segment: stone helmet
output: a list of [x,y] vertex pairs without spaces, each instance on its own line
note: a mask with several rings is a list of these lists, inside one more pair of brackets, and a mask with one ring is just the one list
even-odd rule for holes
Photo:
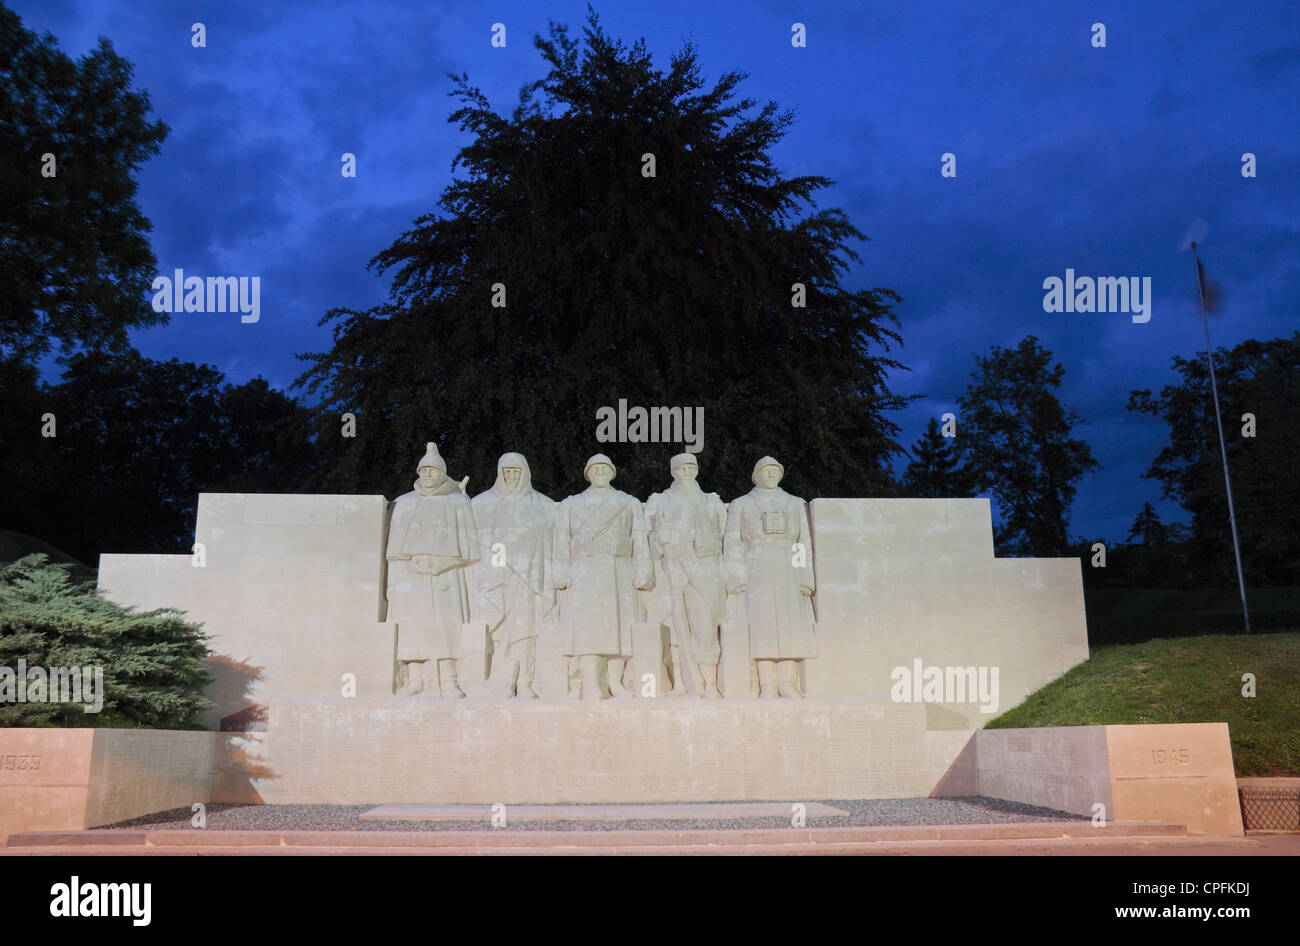
[[426,446],[426,453],[419,461],[417,465],[417,471],[425,467],[436,467],[446,474],[446,466],[445,462],[439,453],[435,442],[428,442]]
[[699,464],[695,454],[687,453],[682,453],[673,456],[670,461],[670,473],[675,472],[677,468],[686,465],[694,465],[698,468]]
[[590,482],[589,472],[591,467],[602,463],[608,465],[612,471],[611,478],[618,472],[612,460],[603,454],[596,454],[589,458],[584,467],[584,477]]
[[760,470],[767,466],[776,466],[780,471],[781,477],[784,478],[784,466],[771,456],[764,456],[757,461],[753,469],[751,476],[751,481],[758,486],[757,475]]

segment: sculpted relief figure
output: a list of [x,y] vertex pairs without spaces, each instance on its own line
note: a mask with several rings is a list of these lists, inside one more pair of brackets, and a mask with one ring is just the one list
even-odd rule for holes
[[726,589],[722,566],[723,539],[727,510],[716,493],[704,493],[697,482],[698,467],[695,455],[685,453],[674,456],[669,463],[674,483],[665,491],[651,495],[645,506],[651,555],[660,564],[665,593],[670,603],[673,688],[664,695],[675,696],[685,693],[683,670],[689,666],[696,675],[697,691],[706,698],[718,698],[717,669],[719,658],[719,627],[725,617]]
[[483,558],[479,567],[479,594],[492,642],[493,654],[485,690],[489,695],[504,697],[537,698],[534,688],[537,641],[542,621],[554,609],[555,597],[551,561],[556,502],[532,488],[530,469],[523,454],[506,453],[498,461],[498,474],[494,487],[471,500]]
[[[632,623],[644,620],[644,608],[636,591],[654,589],[654,574],[647,541],[647,528],[642,505],[637,499],[609,486],[617,471],[612,461],[601,453],[589,458],[583,474],[591,485],[585,492],[566,498],[558,507],[554,536],[554,588],[564,590],[559,616],[569,635],[565,653],[578,659],[583,699],[633,696],[622,680],[632,651]],[[600,678],[602,657],[608,666],[608,692]]]
[[457,485],[446,478],[446,465],[432,441],[418,464],[415,489],[394,500],[386,550],[388,569],[388,620],[397,623],[398,659],[407,669],[407,681],[398,695],[440,694],[445,697],[463,697],[456,675],[461,625],[470,619],[469,596],[464,569],[479,558],[474,518],[469,500]]
[[798,680],[799,662],[817,655],[811,597],[815,591],[810,532],[804,501],[778,488],[785,469],[769,455],[757,461],[752,476],[753,490],[729,504],[724,541],[729,592],[743,596],[749,624],[751,656],[757,663],[761,698],[801,697]]

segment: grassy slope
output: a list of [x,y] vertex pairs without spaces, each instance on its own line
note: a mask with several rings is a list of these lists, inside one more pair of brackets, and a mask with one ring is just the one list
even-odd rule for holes
[[[988,723],[988,728],[1223,721],[1229,724],[1236,772],[1240,776],[1300,775],[1300,632],[1273,634],[1189,637],[1096,648],[1090,659],[1028,697],[1023,703]],[[1244,673],[1256,675],[1256,697],[1242,697]]]

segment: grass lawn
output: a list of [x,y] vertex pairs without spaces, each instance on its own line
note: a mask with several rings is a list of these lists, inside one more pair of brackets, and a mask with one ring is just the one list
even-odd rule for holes
[[[1250,635],[1213,635],[1156,640],[1094,648],[1090,659],[1028,697],[1024,702],[990,722],[986,728],[1208,722],[1228,722],[1237,776],[1300,776],[1300,632]],[[1256,696],[1242,696],[1244,673],[1255,676]]]

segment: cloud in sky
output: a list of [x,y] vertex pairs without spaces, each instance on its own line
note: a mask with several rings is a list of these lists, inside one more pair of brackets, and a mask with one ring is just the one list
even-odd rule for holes
[[[896,288],[905,347],[894,354],[913,371],[893,378],[898,391],[929,395],[899,415],[904,446],[919,438],[927,418],[955,406],[977,355],[1035,333],[1067,368],[1062,398],[1091,421],[1083,430],[1105,470],[1083,484],[1074,507],[1074,532],[1122,539],[1141,502],[1159,494],[1140,474],[1162,444],[1163,426],[1122,410],[1130,390],[1171,382],[1170,358],[1203,349],[1190,260],[1178,245],[1194,217],[1208,223],[1202,258],[1229,298],[1212,328],[1217,346],[1288,334],[1295,328],[1300,184],[1300,125],[1293,117],[1300,84],[1300,22],[1291,3],[1010,4],[995,10],[926,1],[877,11],[865,4],[699,3],[597,3],[605,30],[630,45],[642,35],[660,67],[689,39],[696,44],[707,84],[729,69],[749,72],[739,94],[796,110],[796,122],[774,157],[786,175],[823,174],[837,183],[819,196],[870,237],[845,285]],[[160,269],[263,276],[263,319],[253,326],[219,315],[177,315],[167,328],[135,333],[145,354],[214,363],[237,382],[259,374],[283,388],[303,370],[294,354],[328,347],[328,331],[315,323],[332,306],[366,307],[384,298],[387,281],[365,269],[367,261],[437,203],[464,135],[445,120],[455,106],[447,73],[466,71],[500,113],[512,111],[521,85],[543,74],[532,39],[554,18],[581,37],[586,2],[410,5],[228,2],[179,6],[149,0],[26,0],[12,4],[29,28],[52,31],[69,54],[83,55],[102,33],[127,58],[172,133],[141,176],[140,204],[151,220]],[[1042,309],[1042,280],[1068,268],[1082,275],[1150,275],[1155,296],[1150,324],[1134,326],[1124,314],[1047,314]],[[808,27],[808,49],[790,47],[790,25],[796,18]],[[1239,161],[1246,150],[1258,155],[1259,177],[1242,179]],[[491,23],[507,24],[508,48],[490,48]],[[358,179],[340,178],[340,154],[358,157]],[[957,154],[957,179],[939,177],[943,152]],[[190,24],[207,26],[207,49],[190,47]],[[1108,27],[1105,50],[1088,42],[1096,20]]]

